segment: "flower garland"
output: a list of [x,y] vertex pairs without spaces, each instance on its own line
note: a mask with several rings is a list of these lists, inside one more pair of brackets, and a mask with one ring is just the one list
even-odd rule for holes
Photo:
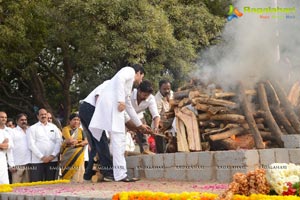
[[266,177],[272,189],[279,195],[299,195],[300,172],[300,166],[296,165],[292,163],[286,164],[288,163],[274,163],[269,166],[268,167]]
[[118,193],[113,196],[112,200],[167,200],[174,199],[178,200],[183,199],[187,200],[188,199],[210,200],[215,200],[218,196],[218,195],[210,193],[190,192],[174,193],[155,192],[147,191],[141,191],[143,192],[136,191],[132,191],[130,192],[122,192]]
[[23,187],[28,186],[45,185],[54,184],[65,183],[69,183],[70,181],[71,180],[67,180],[61,179],[63,180],[44,181],[32,182],[22,183],[6,184],[0,184],[0,193],[3,192],[12,192],[14,187]]
[[[122,192],[118,193],[113,196],[112,200],[193,200],[215,200],[219,199],[217,194],[207,193],[194,192],[172,193],[157,192],[145,191],[132,191],[130,192]],[[234,195],[232,199],[235,200],[300,200],[300,197],[296,196],[274,196],[258,194],[253,194],[249,196],[239,195]]]

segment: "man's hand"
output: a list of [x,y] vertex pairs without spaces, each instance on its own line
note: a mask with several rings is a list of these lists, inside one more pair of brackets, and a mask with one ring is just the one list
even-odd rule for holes
[[157,134],[159,133],[159,128],[157,127],[156,126],[153,130],[154,133]]
[[125,110],[126,106],[124,102],[118,102],[118,111],[121,112]]
[[18,170],[14,167],[10,167],[9,170],[11,173],[14,173]]
[[146,124],[142,124],[142,125],[138,127],[138,131],[144,134],[151,134],[152,133],[152,129],[147,125]]
[[44,162],[42,163],[48,163],[52,161],[55,157],[52,155],[48,155],[50,156],[44,156],[40,159]]
[[49,163],[48,156],[43,156],[41,159],[43,162],[44,163]]
[[7,138],[6,137],[0,145],[0,149],[4,150],[8,149],[9,145],[8,142],[9,144],[9,139]]

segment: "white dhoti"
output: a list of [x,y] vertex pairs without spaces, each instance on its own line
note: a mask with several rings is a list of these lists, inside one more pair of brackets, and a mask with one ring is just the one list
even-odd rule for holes
[[0,184],[9,184],[8,170],[7,166],[6,151],[0,150],[0,167],[1,165],[0,170]]
[[126,176],[127,178],[127,170],[125,156],[126,141],[126,137],[125,133],[117,132],[111,132],[110,135],[111,148],[112,152],[111,151],[113,158],[113,167],[114,179],[117,181],[124,179]]

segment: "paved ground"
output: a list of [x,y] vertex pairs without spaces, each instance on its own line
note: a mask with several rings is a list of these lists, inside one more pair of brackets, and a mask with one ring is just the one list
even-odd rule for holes
[[18,200],[26,199],[29,200],[43,199],[48,200],[52,199],[59,200],[66,199],[64,200],[85,199],[110,199],[116,193],[123,191],[130,191],[134,190],[139,191],[146,191],[144,190],[157,191],[170,193],[193,192],[191,191],[208,192],[218,194],[225,190],[227,188],[227,184],[210,183],[190,182],[177,181],[157,180],[140,180],[140,181],[131,183],[117,182],[84,183],[80,184],[75,184],[71,183],[67,184],[45,185],[26,187],[19,187],[15,188],[13,192],[9,194],[2,194],[1,200],[14,199],[12,196],[18,196]]

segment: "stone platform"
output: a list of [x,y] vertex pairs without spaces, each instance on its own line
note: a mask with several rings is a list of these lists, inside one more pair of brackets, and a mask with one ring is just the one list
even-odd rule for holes
[[128,173],[136,177],[140,177],[141,181],[132,183],[114,182],[107,183],[102,182],[98,183],[66,184],[48,185],[14,188],[14,191],[10,193],[0,193],[0,200],[82,200],[87,199],[94,200],[111,199],[114,194],[123,191],[133,191],[131,190],[143,191],[147,190],[165,192],[174,192],[176,193],[197,191],[202,192],[209,192],[218,194],[225,190],[234,173],[239,172],[245,173],[258,167],[268,168],[271,163],[278,162],[300,164],[300,148],[280,148],[276,149],[250,150],[222,151],[213,151],[182,153],[176,153],[149,155],[128,156],[127,161]]
[[269,165],[275,162],[278,163],[289,163],[300,164],[300,148],[276,148],[274,149],[252,150],[220,151],[207,151],[201,152],[177,153],[133,156],[127,157],[127,165],[129,174],[150,180],[165,179],[179,181],[217,182],[220,183],[230,183],[233,173],[240,172],[244,173],[259,167],[267,169]]

